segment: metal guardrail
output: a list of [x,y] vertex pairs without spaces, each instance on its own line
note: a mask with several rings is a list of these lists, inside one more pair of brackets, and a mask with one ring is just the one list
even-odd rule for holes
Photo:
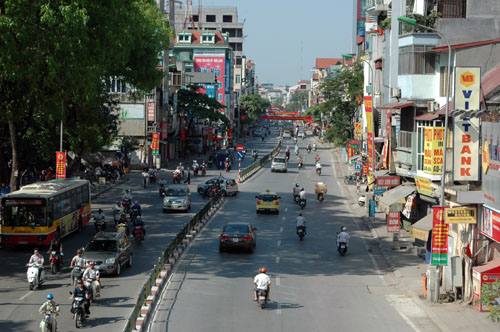
[[182,243],[186,236],[189,234],[208,212],[211,209],[223,199],[222,192],[219,192],[208,202],[205,205],[198,213],[191,218],[178,233],[175,238],[173,238],[168,246],[162,253],[157,262],[153,267],[152,271],[143,286],[137,297],[137,301],[130,315],[126,325],[123,331],[128,332],[134,331],[135,329],[137,319],[140,315],[141,307],[146,304],[147,297],[151,294],[151,289],[155,284],[157,278],[160,278],[161,271],[164,271],[165,264],[169,264],[169,259],[172,257],[177,246]]
[[245,168],[241,170],[239,178],[239,182],[243,182],[252,175],[263,166],[269,162],[276,154],[278,154],[281,148],[282,144],[282,137],[280,136],[278,145],[270,152],[263,157],[257,160]]

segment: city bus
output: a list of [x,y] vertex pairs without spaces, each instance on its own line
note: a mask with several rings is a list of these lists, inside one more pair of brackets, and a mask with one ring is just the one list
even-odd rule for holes
[[89,222],[91,215],[91,195],[88,181],[77,179],[58,179],[45,182],[38,182],[24,186],[19,190],[6,195],[2,198],[1,213],[2,219],[0,232],[2,245],[49,245],[56,236],[61,238],[75,231],[79,231]]

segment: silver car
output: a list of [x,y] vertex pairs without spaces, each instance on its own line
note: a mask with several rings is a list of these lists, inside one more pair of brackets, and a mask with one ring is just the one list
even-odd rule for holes
[[283,157],[277,157],[273,158],[271,166],[271,172],[287,172],[287,163],[285,158]]
[[186,212],[190,209],[191,205],[191,194],[188,185],[170,185],[166,190],[163,202],[163,212],[167,212],[169,210],[181,210]]
[[99,270],[100,274],[114,274],[118,276],[120,275],[122,266],[132,267],[132,252],[129,238],[125,233],[107,232],[100,232],[94,236],[94,237],[84,248],[83,258],[88,262],[92,261],[95,262],[95,268]]

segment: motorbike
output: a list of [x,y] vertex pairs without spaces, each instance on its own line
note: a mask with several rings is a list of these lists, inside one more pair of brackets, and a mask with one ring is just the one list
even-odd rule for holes
[[358,205],[362,207],[365,205],[366,201],[366,197],[365,195],[361,195],[358,199]]
[[57,327],[56,316],[58,315],[57,311],[59,311],[59,306],[56,306],[56,311],[50,312],[46,312],[40,324],[41,331],[44,332],[55,332]]
[[300,170],[303,166],[303,162],[298,162],[298,167]]
[[310,153],[311,152],[311,148],[307,148],[307,153]]
[[[75,297],[73,300],[71,311],[74,315],[75,323],[76,328],[79,328],[83,326],[85,322],[86,316],[85,314],[84,299],[83,297]],[[70,292],[71,296],[74,293]]]
[[122,204],[124,212],[127,214],[130,212],[131,200],[127,198],[125,198],[124,200],[123,198]]
[[316,165],[316,175],[317,173],[320,177],[321,173],[321,166],[318,162]]
[[163,184],[161,184],[159,189],[159,193],[160,197],[164,197],[166,194],[166,186]]
[[293,197],[295,203],[298,204],[299,204],[299,199],[300,201],[299,196],[300,195],[295,195],[295,193]]
[[313,151],[316,151],[317,149],[316,145],[314,143],[313,147]]
[[76,288],[77,284],[77,280],[81,279],[83,275],[83,272],[82,267],[78,266],[75,266],[72,272],[72,283]]
[[297,230],[297,234],[300,240],[301,242],[305,236],[305,231],[304,226],[299,226]]
[[137,207],[133,208],[132,207],[130,214],[130,218],[132,223],[139,215],[140,217],[139,208]]
[[40,281],[39,278],[39,271],[40,265],[35,263],[33,263],[28,265],[27,276],[27,277],[29,284],[29,289],[32,290],[36,288],[40,288],[40,287],[44,282],[44,278],[45,274],[43,268],[41,270]]
[[94,302],[96,297],[96,287],[93,279],[87,279],[85,282],[85,286],[88,290],[89,298],[89,302]]
[[94,222],[96,234],[100,232],[105,230],[106,228],[106,224],[104,220],[100,219],[95,219],[94,217]]
[[51,253],[51,257],[50,262],[51,270],[52,274],[56,274],[56,272],[60,271],[62,267],[62,259],[63,253],[61,252],[52,251]]
[[305,199],[301,199],[303,200],[300,200],[299,205],[302,211],[305,207],[306,205],[306,201]]
[[225,167],[226,172],[230,172],[231,167],[229,163],[227,163],[226,162]]
[[202,176],[205,176],[206,174],[206,167],[205,166],[201,166],[201,172]]
[[322,202],[324,199],[324,194],[325,193],[322,192],[318,193],[317,198],[319,202]]
[[133,235],[134,233],[134,238],[138,246],[141,246],[144,239],[143,230],[143,226],[141,225],[135,225],[134,228]]
[[258,154],[256,153],[254,153],[253,156],[253,161],[254,161],[258,158]]
[[198,175],[199,170],[199,166],[196,164],[192,166],[193,171],[193,175],[196,176]]
[[350,176],[345,176],[344,179],[344,183],[347,185],[353,185],[357,183],[357,177],[354,175],[348,175]]
[[257,292],[258,298],[258,302],[257,300],[258,306],[262,309],[264,309],[267,302],[267,290],[265,290],[259,289]]
[[181,180],[181,173],[174,173],[173,178],[174,185],[176,183],[180,184]]
[[143,177],[143,187],[146,188],[148,186],[149,182],[149,176],[148,172],[144,172],[142,173]]
[[338,246],[338,251],[342,257],[343,256],[346,254],[347,248],[347,244],[344,242],[340,242]]
[[295,154],[298,155],[299,153],[299,149],[295,149]]

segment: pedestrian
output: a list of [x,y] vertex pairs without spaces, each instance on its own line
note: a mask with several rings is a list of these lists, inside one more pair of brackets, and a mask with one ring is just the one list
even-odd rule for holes
[[187,167],[187,177],[185,181],[183,182],[189,184],[190,184],[190,169],[191,168]]
[[46,180],[51,180],[53,172],[52,173],[52,169],[53,168],[49,167],[46,173]]
[[40,181],[46,181],[46,170],[42,170],[40,176]]

